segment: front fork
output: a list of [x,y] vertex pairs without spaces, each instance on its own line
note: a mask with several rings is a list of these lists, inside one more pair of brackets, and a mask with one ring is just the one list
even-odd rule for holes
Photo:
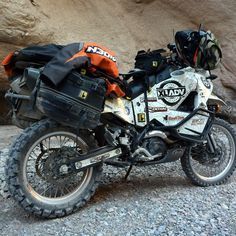
[[207,142],[209,146],[210,151],[211,153],[215,153],[216,149],[217,149],[217,145],[214,138],[212,133],[210,131],[209,134],[207,136]]

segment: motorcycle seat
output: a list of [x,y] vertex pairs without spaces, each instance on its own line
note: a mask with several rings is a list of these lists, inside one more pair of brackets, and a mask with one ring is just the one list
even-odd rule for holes
[[132,100],[133,99],[134,99],[143,93],[148,89],[156,84],[161,82],[171,77],[170,76],[171,71],[170,67],[166,67],[165,69],[156,75],[151,75],[147,77],[146,76],[140,76],[141,74],[141,72],[140,72],[133,74],[133,79],[132,81],[128,83],[126,91],[126,96]]
[[[131,81],[128,85],[126,92],[126,96],[130,98],[131,100],[137,97],[143,93],[148,89],[146,84],[145,82],[145,78],[136,78],[136,79]],[[148,77],[148,79],[152,84],[155,84],[155,76],[152,76]]]
[[120,76],[121,76],[126,80],[130,79],[131,77],[135,78],[139,78],[142,77],[142,78],[146,76],[146,71],[141,69],[136,68],[132,70],[131,69],[128,73],[120,74]]

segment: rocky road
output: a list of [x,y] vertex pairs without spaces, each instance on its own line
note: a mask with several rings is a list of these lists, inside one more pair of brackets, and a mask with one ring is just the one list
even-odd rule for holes
[[186,179],[179,162],[152,167],[142,168],[134,168],[127,181],[122,180],[125,174],[125,169],[110,168],[104,167],[104,172],[101,185],[92,199],[84,208],[74,214],[64,218],[51,220],[42,220],[31,216],[26,213],[9,197],[7,192],[5,192],[3,165],[7,155],[9,143],[21,131],[11,126],[0,127],[0,181],[0,235],[79,235],[83,236],[92,235],[102,236],[103,235],[171,235],[199,235],[203,236],[214,235],[236,235],[236,174],[234,174],[226,184],[220,186],[204,188],[194,186]]

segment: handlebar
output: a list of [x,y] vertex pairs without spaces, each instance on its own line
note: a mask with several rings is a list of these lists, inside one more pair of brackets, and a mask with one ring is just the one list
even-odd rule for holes
[[167,57],[166,55],[166,59],[168,64],[177,66],[184,67],[186,66],[182,60],[178,55],[175,43],[169,43],[167,46],[168,50],[169,48],[169,53]]
[[167,46],[168,49],[173,52],[176,52],[176,47],[175,43],[169,43]]

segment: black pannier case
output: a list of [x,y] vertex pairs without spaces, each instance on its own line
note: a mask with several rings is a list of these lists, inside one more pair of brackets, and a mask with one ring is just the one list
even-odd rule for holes
[[55,88],[48,86],[42,82],[41,82],[37,97],[37,106],[41,112],[45,113],[48,117],[53,119],[62,124],[76,128],[88,128],[92,129],[98,126],[100,122],[100,115],[103,110],[106,91],[106,83],[104,79],[98,78],[92,78],[82,75],[77,72],[72,72],[66,77],[60,85]]

